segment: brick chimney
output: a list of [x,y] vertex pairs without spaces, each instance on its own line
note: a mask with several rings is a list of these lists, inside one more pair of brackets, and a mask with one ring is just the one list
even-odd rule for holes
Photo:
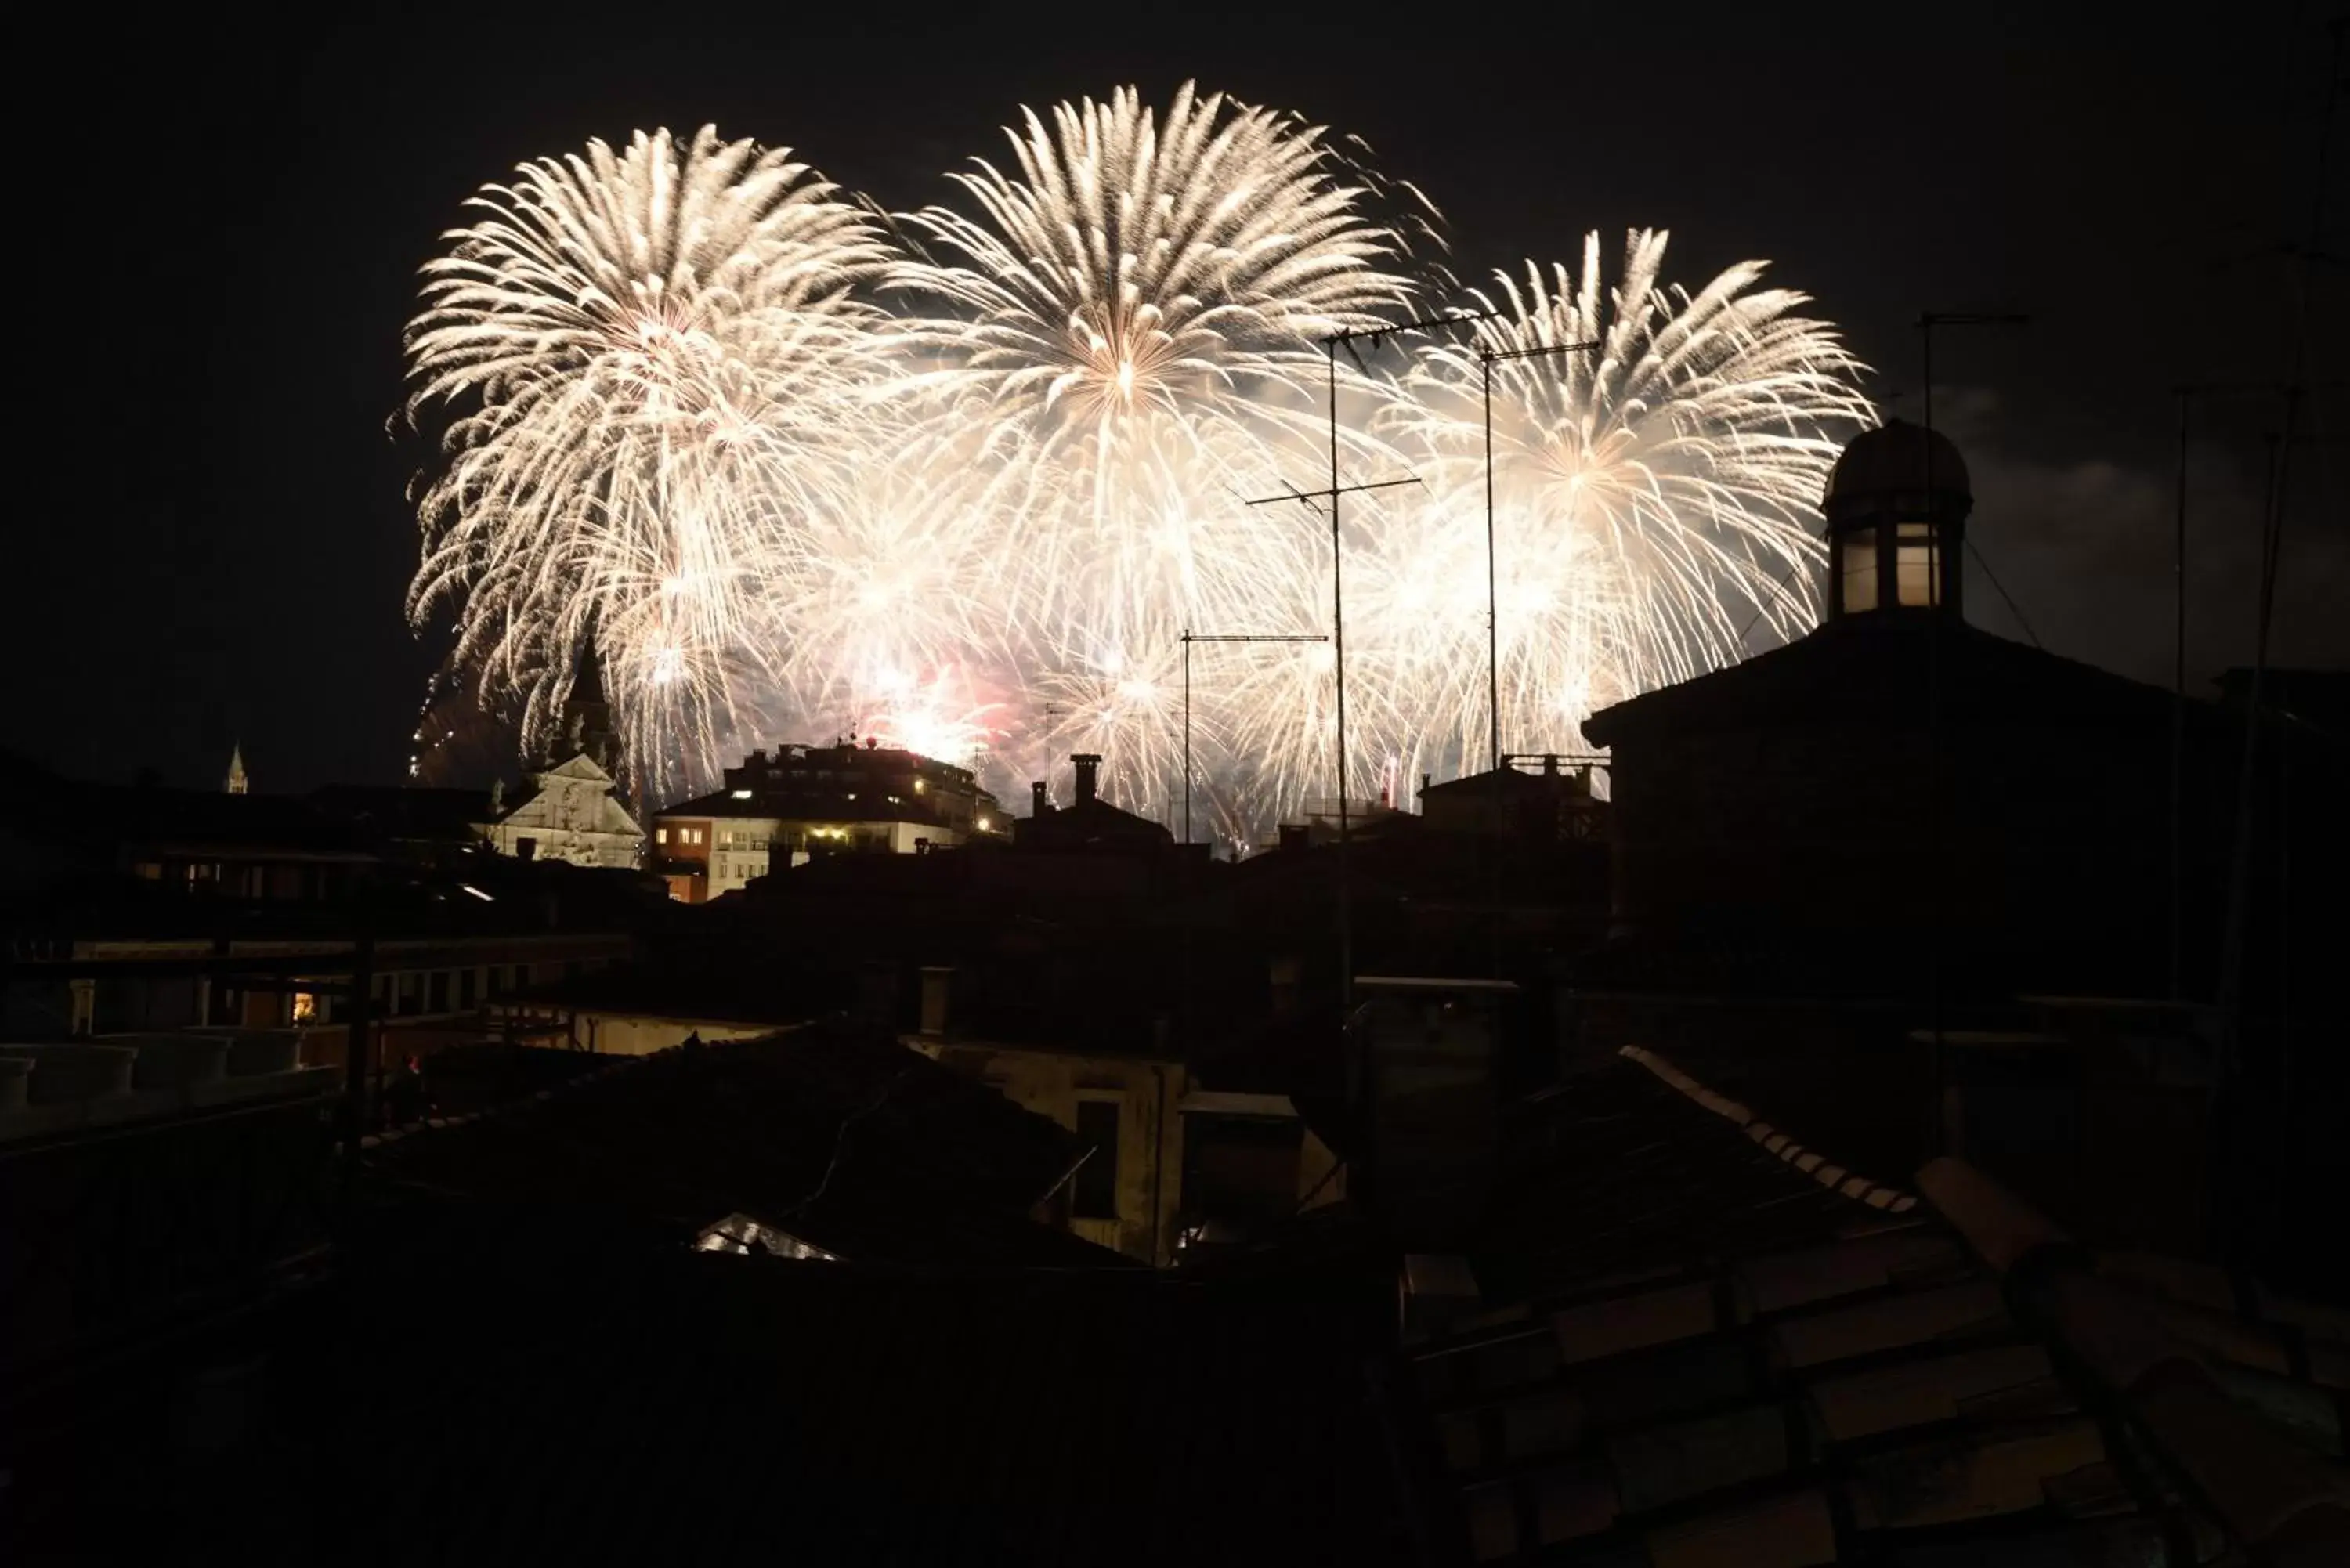
[[1032,816],[1040,817],[1050,813],[1054,809],[1049,798],[1047,783],[1035,780],[1032,784]]
[[1076,753],[1071,759],[1076,774],[1075,794],[1076,804],[1081,806],[1095,801],[1097,794],[1097,773],[1103,759],[1098,753]]

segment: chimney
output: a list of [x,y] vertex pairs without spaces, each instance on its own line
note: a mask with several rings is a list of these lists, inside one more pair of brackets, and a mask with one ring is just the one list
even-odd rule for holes
[[1559,774],[1559,759],[1556,754],[1545,754],[1544,772],[1544,777],[1556,778]]
[[1081,806],[1096,800],[1097,793],[1097,772],[1103,758],[1097,753],[1076,753],[1071,758],[1076,773],[1075,796],[1076,805]]
[[1032,782],[1032,817],[1041,817],[1054,810],[1048,795],[1048,784],[1043,781]]

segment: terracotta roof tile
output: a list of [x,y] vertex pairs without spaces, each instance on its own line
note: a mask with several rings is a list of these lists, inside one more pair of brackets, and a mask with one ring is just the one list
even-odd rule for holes
[[1777,1347],[1792,1366],[1803,1368],[1947,1339],[1970,1337],[1994,1333],[2011,1325],[1997,1282],[1987,1279],[1971,1279],[1918,1292],[1893,1294],[1848,1306],[1787,1319],[1775,1324],[1771,1332]]
[[1804,1568],[1840,1561],[1834,1516],[1825,1494],[1809,1488],[1652,1532],[1647,1539],[1648,1559],[1655,1568]]
[[2045,1349],[2035,1344],[1991,1345],[1820,1380],[1809,1385],[1809,1397],[1831,1439],[1840,1442],[1956,1417],[1968,1402],[1983,1395],[2043,1382],[2054,1376]]
[[1856,1524],[1864,1531],[1940,1525],[2040,1507],[2047,1501],[2047,1482],[2106,1459],[2104,1439],[2093,1419],[2078,1417],[2041,1423],[1990,1438],[1969,1434],[1855,1461],[1851,1498]]
[[[2341,1452],[2342,1407],[2324,1379],[2350,1370],[2321,1313],[2270,1314],[2263,1293],[2198,1267],[2133,1259],[2095,1276],[2064,1232],[1967,1174],[1929,1168],[1918,1179],[1938,1204],[1897,1220],[1874,1204],[1886,1187],[1836,1193],[1795,1168],[1835,1164],[1775,1130],[1756,1137],[1740,1103],[1655,1072],[1646,1085],[1613,1073],[1566,1085],[1519,1126],[1552,1137],[1550,1158],[1503,1162],[1520,1180],[1474,1269],[1482,1311],[1525,1304],[1548,1332],[1486,1329],[1416,1346],[1401,1420],[1408,1469],[1438,1494],[1432,1512],[1477,1560],[1699,1568],[1867,1561],[1915,1568],[2175,1562],[2180,1545],[2199,1563],[2264,1541],[2281,1563],[2329,1563],[2345,1494],[2341,1474],[2316,1457]],[[1530,1250],[1537,1264],[1502,1252],[1505,1241]]]

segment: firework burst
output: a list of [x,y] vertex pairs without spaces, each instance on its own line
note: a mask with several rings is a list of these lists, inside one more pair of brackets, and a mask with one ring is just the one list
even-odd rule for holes
[[1485,318],[1460,339],[1428,345],[1381,415],[1382,429],[1418,460],[1433,498],[1399,519],[1376,561],[1387,570],[1373,625],[1402,638],[1382,689],[1392,744],[1410,741],[1453,767],[1482,761],[1487,705],[1483,691],[1487,598],[1482,524],[1484,483],[1482,355],[1492,354],[1496,614],[1505,750],[1553,750],[1592,709],[1736,658],[1751,626],[1782,638],[1812,622],[1814,504],[1840,448],[1834,432],[1871,414],[1854,382],[1862,369],[1798,292],[1758,288],[1764,264],[1733,265],[1692,296],[1662,281],[1667,235],[1642,230],[1628,236],[1619,279],[1607,284],[1597,234],[1587,236],[1580,272],[1531,264],[1469,297]]
[[422,306],[408,334],[411,417],[446,410],[445,462],[418,501],[426,545],[410,604],[420,623],[445,606],[456,614],[455,660],[489,688],[522,696],[525,736],[543,737],[583,639],[595,635],[629,736],[632,763],[660,782],[680,759],[698,765],[737,701],[737,688],[767,671],[766,611],[784,572],[803,558],[794,536],[838,489],[852,409],[876,369],[872,313],[850,291],[888,260],[875,223],[803,164],[705,130],[683,144],[662,131],[521,167],[513,184],[485,188],[424,275]]
[[[959,201],[897,219],[894,234],[782,151],[663,132],[524,168],[514,184],[488,188],[426,278],[411,338],[411,411],[448,410],[446,456],[420,498],[426,541],[414,611],[454,610],[457,660],[543,736],[583,639],[596,641],[633,762],[655,789],[707,780],[733,748],[782,735],[858,732],[996,765],[999,789],[1078,749],[1104,753],[1120,801],[1171,821],[1184,784],[1180,636],[1326,631],[1331,543],[1325,517],[1244,502],[1328,473],[1334,392],[1341,483],[1412,476],[1419,484],[1348,501],[1346,533],[1350,793],[1484,764],[1487,719],[1482,349],[1492,363],[1497,599],[1505,749],[1574,750],[1576,721],[1597,705],[1735,657],[1749,624],[1785,636],[1810,618],[1813,508],[1844,425],[1870,414],[1835,333],[1749,263],[1685,294],[1664,279],[1665,236],[1635,232],[1611,283],[1593,236],[1577,268],[1530,265],[1461,299],[1492,318],[1363,367],[1326,358],[1323,339],[1457,296],[1413,258],[1426,226],[1407,200],[1297,117],[1184,89],[1161,111],[1128,90],[1023,116],[1006,161],[953,175]],[[1336,784],[1333,649],[1302,644],[1196,649],[1191,739],[1201,818],[1240,840]]]

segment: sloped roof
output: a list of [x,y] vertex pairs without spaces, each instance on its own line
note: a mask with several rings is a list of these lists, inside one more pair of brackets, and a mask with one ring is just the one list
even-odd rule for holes
[[1593,745],[1612,746],[1627,734],[1693,725],[1761,729],[1793,722],[1923,723],[1929,683],[1939,683],[1942,715],[1951,722],[2001,722],[2069,724],[2166,719],[2174,697],[2168,691],[1960,623],[1945,624],[1933,618],[1858,617],[1829,621],[1804,638],[1715,671],[1617,703],[1585,719],[1581,730]]
[[[2074,1253],[2045,1222],[1983,1216],[1992,1205],[1930,1167],[1916,1194],[1845,1170],[1652,1055],[1636,1054],[1556,1090],[1549,1116],[1466,1273],[1451,1271],[1457,1314],[1405,1352],[1390,1413],[1440,1549],[1467,1561],[1626,1564],[2164,1561],[2172,1541],[2269,1546],[2342,1540],[2341,1417],[2323,1389],[2243,1366],[2222,1377],[2194,1373],[2193,1421],[2161,1406],[2197,1359],[2174,1334],[2171,1350],[2147,1350],[2160,1303],[2127,1305],[2104,1286],[2059,1293],[2054,1312],[2035,1303],[2029,1280],[2067,1278]],[[2234,1476],[2198,1425],[2218,1431],[2279,1484]],[[2350,1318],[2327,1330],[2345,1336],[2331,1375],[2350,1383]]]
[[1581,788],[1578,769],[1587,764],[1576,762],[1555,773],[1532,772],[1511,766],[1482,771],[1430,784],[1418,793],[1422,801],[1431,795],[1454,795],[1480,797],[1498,791],[1528,795],[1570,793],[1587,796],[1587,790]]
[[612,775],[591,756],[582,751],[536,771],[536,776],[552,776],[611,783]]
[[210,852],[296,858],[362,859],[369,856],[365,837],[355,826],[332,817],[299,797],[157,787],[68,784],[58,787],[50,801],[51,822],[87,840],[184,853]]
[[312,791],[307,800],[329,817],[357,825],[362,831],[384,841],[423,840],[455,843],[468,842],[478,836],[476,825],[490,819],[490,791],[468,788],[331,784]]
[[501,1115],[387,1139],[371,1152],[370,1167],[397,1189],[604,1214],[671,1231],[681,1244],[729,1215],[741,1214],[845,1259],[910,1263],[1095,1263],[1118,1267],[1123,1260],[1024,1217],[1077,1164],[1081,1151],[1066,1130],[913,1052],[821,1026],[754,1040],[615,1060],[613,1069]]
[[1111,805],[1098,796],[1015,820],[1015,841],[1021,848],[1067,849],[1114,846],[1172,845],[1173,834],[1163,825]]
[[[487,1218],[373,1240],[344,1312],[319,1315],[318,1334],[369,1349],[348,1372],[358,1398],[311,1372],[286,1381],[314,1400],[286,1411],[296,1489],[318,1540],[344,1562],[750,1563],[1091,1568],[1106,1563],[1376,1568],[1411,1561],[1378,1428],[1365,1414],[1367,1363],[1392,1321],[1392,1291],[1376,1275],[1201,1282],[1146,1270],[931,1272],[577,1244],[562,1231],[514,1231]],[[388,1479],[368,1497],[366,1530],[352,1533],[332,1477],[352,1472]],[[322,1345],[299,1365],[338,1355]]]
[[944,826],[944,815],[923,796],[901,797],[897,801],[864,789],[857,793],[866,797],[850,801],[844,791],[812,788],[795,791],[764,789],[753,792],[749,798],[738,798],[733,791],[723,790],[661,807],[651,814],[655,821],[677,818],[739,818],[830,822],[902,822],[928,826]]

